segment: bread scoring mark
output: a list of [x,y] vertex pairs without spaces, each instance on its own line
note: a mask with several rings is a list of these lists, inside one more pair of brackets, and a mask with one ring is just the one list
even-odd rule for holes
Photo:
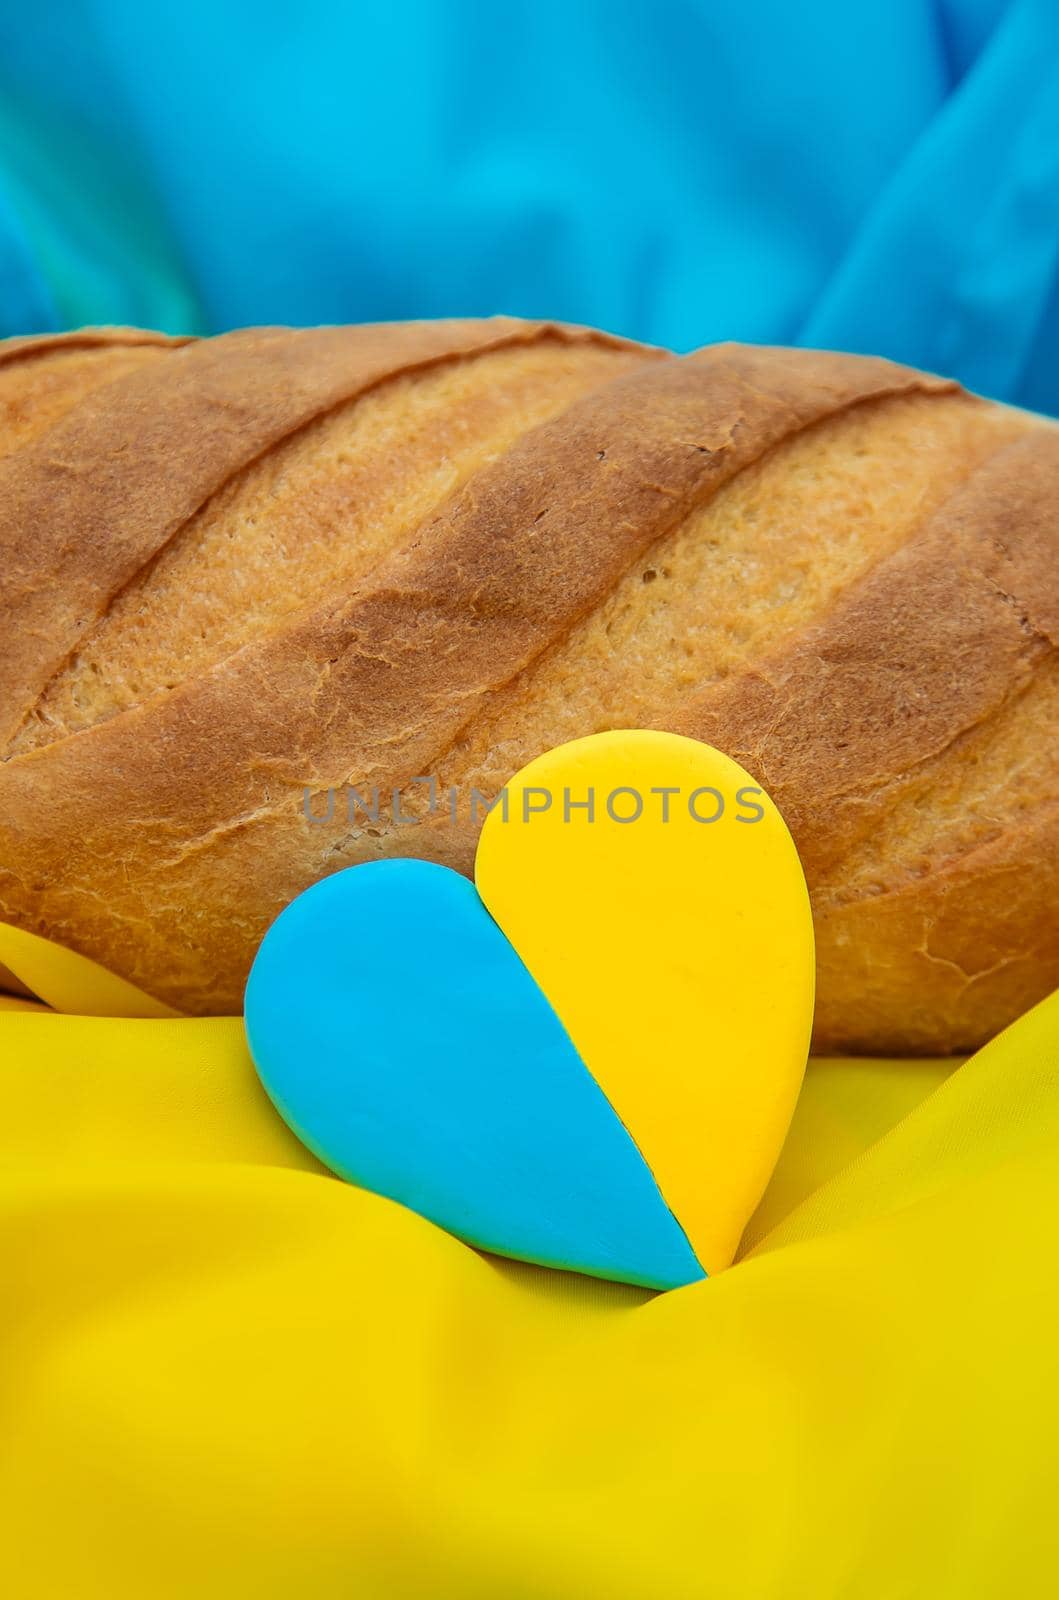
[[[788,435],[736,473],[699,507],[680,520],[648,551],[657,587],[645,599],[639,561],[617,581],[601,603],[482,708],[482,714],[445,757],[457,781],[497,789],[527,756],[583,734],[620,726],[673,726],[704,685],[735,675],[832,605],[843,588],[906,538],[928,509],[998,442],[991,411],[963,394],[877,396]],[[904,454],[903,471],[889,482],[890,452]]]
[[145,343],[103,347],[51,349],[32,360],[0,362],[0,458],[9,457],[42,437],[94,391],[148,365],[165,360],[171,354],[166,346]]
[[[1053,624],[1059,604],[1059,569],[1054,550],[1054,506],[1059,500],[1059,428],[1038,428],[1013,442],[1006,439],[900,548],[873,567],[785,649],[771,654],[734,679],[708,692],[684,723],[686,730],[731,749],[771,789],[797,840],[814,887],[841,881],[851,899],[865,892],[873,860],[886,865],[878,884],[889,889],[924,854],[936,864],[980,838],[981,821],[969,815],[966,799],[938,788],[952,780],[944,760],[955,752],[970,766],[983,761],[993,735],[1007,741],[995,765],[999,828],[1017,803],[1017,768],[1011,730],[1040,749],[1053,750],[1056,708],[1045,663],[1053,654]],[[1027,705],[1039,699],[1038,714],[1027,728]],[[1024,696],[1029,698],[1018,718],[1010,708]]]
[[169,335],[158,331],[118,326],[99,326],[46,334],[15,337],[0,341],[0,368],[22,365],[69,351],[104,350],[122,347],[153,346],[176,348],[196,341],[189,335]]
[[11,753],[27,750],[112,716],[193,676],[327,594],[350,589],[468,477],[535,422],[555,413],[584,391],[647,357],[647,353],[541,337],[437,365],[424,373],[400,374],[300,429],[230,481],[133,581],[85,636],[64,672],[53,680]]
[[303,425],[402,371],[420,370],[477,351],[548,336],[620,347],[623,343],[591,332],[499,318],[491,322],[459,322],[310,330],[247,330],[181,347],[156,369],[135,373],[89,397],[36,444],[0,463],[0,494],[7,509],[2,548],[8,575],[9,627],[0,642],[0,738],[9,739],[22,727],[45,689],[75,651],[86,626],[103,615],[114,599],[232,476]]

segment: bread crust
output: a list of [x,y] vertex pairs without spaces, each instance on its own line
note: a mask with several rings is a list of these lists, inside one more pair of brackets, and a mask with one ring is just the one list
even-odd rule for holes
[[[462,321],[298,330],[248,329],[189,344],[165,363],[96,390],[38,441],[0,463],[0,502],[5,508],[4,562],[10,624],[0,639],[0,741],[16,731],[47,683],[119,591],[154,558],[199,507],[245,464],[326,410],[397,374],[505,343],[534,339],[547,327],[501,318],[483,322]],[[570,338],[594,339],[606,336],[571,330]]]
[[[401,790],[432,771],[496,698],[571,634],[666,535],[786,440],[855,408],[910,394],[955,395],[958,386],[875,358],[718,345],[683,360],[645,349],[634,369],[590,391],[486,464],[354,585],[298,612],[187,680],[101,722],[0,762],[0,914],[86,952],[170,1003],[195,1011],[234,1010],[260,933],[291,896],[317,876],[374,853],[428,854],[469,870],[477,828],[469,817],[408,833],[391,826],[336,835],[313,825],[302,810],[305,787]],[[1038,853],[1059,843],[1043,805],[992,830],[948,823],[931,860],[902,859],[900,838],[870,894],[857,877],[874,830],[916,803],[917,784],[960,759],[961,743],[1021,693],[1056,646],[1059,432],[1026,419],[1026,437],[995,454],[930,518],[773,657],[704,690],[691,705],[660,706],[655,721],[713,741],[762,778],[791,822],[814,894],[821,951],[818,1044],[824,1048],[945,1051],[970,1047],[1055,981],[1056,918]],[[394,376],[523,340],[606,340],[590,331],[498,319],[492,323],[414,324],[363,330],[258,330],[200,342],[101,390],[24,452],[0,490],[16,508],[9,552],[12,622],[0,651],[0,710],[13,734],[90,624],[226,479],[321,412]],[[989,945],[988,972],[967,963],[966,928],[1004,928]],[[996,906],[1001,881],[1016,919]]]
[[120,326],[99,326],[46,334],[11,337],[0,342],[0,366],[6,367],[63,352],[79,350],[97,350],[118,347],[155,346],[176,348],[194,342],[194,336],[168,335],[159,331]]
[[[1059,952],[1053,863],[1059,859],[1059,807],[1018,810],[1018,774],[1012,774],[1010,816],[989,813],[934,832],[928,858],[918,849],[887,859],[885,879],[854,880],[850,868],[881,825],[902,805],[910,811],[947,762],[973,755],[976,734],[1029,688],[1041,663],[1059,648],[1059,428],[1037,429],[998,452],[900,549],[872,570],[786,650],[707,692],[680,723],[680,730],[726,749],[768,787],[792,829],[812,888],[823,979],[816,1037],[826,1047],[848,1049],[971,1048],[980,1040],[983,1011],[1014,1015],[1059,982]],[[856,962],[864,1010],[860,1018],[833,1004],[834,974]],[[1050,789],[1059,799],[1059,762],[1053,745],[1037,752],[1052,774]],[[988,991],[988,1004],[971,994],[975,985]],[[889,1021],[877,1014],[882,991]]]

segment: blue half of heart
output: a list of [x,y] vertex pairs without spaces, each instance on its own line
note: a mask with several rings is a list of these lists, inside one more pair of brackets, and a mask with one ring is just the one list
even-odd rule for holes
[[419,861],[393,860],[348,868],[316,884],[293,901],[266,933],[247,984],[245,1028],[263,1086],[288,1124],[327,1166],[349,1180],[405,1205],[473,1245],[526,1260],[659,1288],[673,1288],[705,1275],[635,1144],[577,1052],[552,1007],[467,880],[446,868]]

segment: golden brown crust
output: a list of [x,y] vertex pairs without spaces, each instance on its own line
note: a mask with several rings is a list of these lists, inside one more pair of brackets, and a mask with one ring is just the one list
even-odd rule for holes
[[788,650],[707,691],[686,716],[681,731],[721,746],[767,785],[799,839],[803,860],[816,878],[826,881],[853,847],[875,829],[881,810],[892,808],[898,788],[913,786],[925,762],[941,758],[959,738],[991,716],[1029,679],[1040,656],[1059,646],[1059,568],[1055,554],[1056,508],[1059,504],[1059,435],[1047,429],[1016,442],[992,457],[911,540],[847,591],[830,612],[806,629]]
[[1056,907],[1059,903],[1059,806],[1052,805],[1010,822],[999,834],[958,856],[946,858],[922,879],[905,880],[896,889],[860,899],[832,901],[825,893],[814,900],[818,969],[818,995],[815,1028],[819,1047],[838,1053],[952,1054],[970,1052],[1059,986],[1059,940],[1056,929]]
[[[0,501],[6,509],[1,548],[10,623],[0,640],[0,739],[11,737],[52,675],[117,593],[153,558],[206,499],[242,466],[314,417],[395,374],[505,342],[539,337],[546,327],[499,318],[489,322],[446,322],[340,328],[246,330],[190,344],[165,362],[97,390],[38,442],[0,463]],[[571,330],[570,337],[601,337]]]
[[[361,592],[313,611],[164,696],[67,740],[7,763],[0,781],[3,814],[23,818],[51,812],[34,848],[24,835],[16,852],[50,888],[34,896],[36,921],[67,897],[55,889],[48,842],[63,838],[66,881],[104,891],[93,917],[93,948],[113,960],[105,924],[147,921],[150,907],[176,901],[169,886],[174,869],[194,855],[201,871],[249,821],[279,820],[280,848],[261,854],[260,876],[268,880],[267,861],[281,855],[283,883],[321,871],[319,836],[287,837],[305,784],[379,783],[397,788],[431,764],[492,693],[572,627],[654,541],[743,467],[795,430],[877,394],[947,386],[884,362],[784,351],[771,370],[763,352],[720,348],[695,361],[654,363],[603,388],[528,435],[457,495]],[[235,956],[229,942],[233,926],[225,905],[196,982],[208,986],[217,970],[245,972],[260,922]],[[158,760],[161,751],[173,751],[179,764]]]
[[0,366],[7,366],[66,351],[137,346],[165,346],[175,348],[193,342],[193,335],[169,335],[157,331],[123,326],[99,326],[46,334],[13,337],[0,341]]
[[[905,545],[846,592],[830,612],[804,631],[791,647],[710,690],[680,723],[681,730],[725,748],[769,789],[790,824],[814,892],[823,965],[849,964],[841,949],[860,944],[884,978],[888,1002],[893,1007],[898,959],[903,949],[903,1006],[911,1018],[925,989],[923,966],[950,962],[955,975],[967,969],[949,943],[962,939],[960,920],[942,914],[961,883],[959,904],[986,879],[985,863],[1001,852],[1009,880],[1022,862],[1023,883],[1008,886],[1021,911],[1023,948],[1038,952],[1054,917],[1051,887],[1035,852],[1001,846],[1005,831],[1020,837],[1026,820],[1019,815],[1019,774],[1012,772],[1009,822],[995,801],[990,816],[956,833],[935,826],[927,872],[916,849],[902,861],[896,839],[887,858],[882,901],[879,882],[856,883],[856,854],[902,803],[912,808],[941,766],[1030,684],[1040,663],[1059,647],[1059,570],[1055,521],[1059,502],[1059,429],[1040,428],[998,452]],[[881,1038],[877,1019],[839,1018],[824,1006],[817,1018],[817,1041],[830,1048],[858,1048],[869,1035],[892,1049],[895,1037]],[[941,1020],[934,1005],[934,1041],[919,1024],[916,1047],[969,1048],[977,1038],[975,1015]],[[883,926],[901,930],[884,963],[879,948]],[[1026,981],[1012,957],[1013,1008]],[[987,986],[995,1004],[1003,979],[998,971]],[[1043,739],[1039,761],[1055,761]],[[979,863],[965,883],[966,862]]]
[[[324,872],[374,853],[416,853],[469,866],[474,826],[320,830],[302,814],[304,786],[400,789],[432,771],[553,653],[566,649],[655,548],[668,548],[676,529],[699,529],[704,506],[802,432],[821,437],[852,409],[928,403],[967,407],[951,384],[873,358],[719,345],[682,361],[654,352],[515,440],[359,576],[132,707],[0,763],[0,913],[84,950],[168,1001],[196,1010],[233,1009],[261,931],[295,891]],[[975,795],[975,763],[1007,761],[1031,717],[1052,716],[1041,673],[1053,658],[1059,613],[1053,509],[1059,504],[1059,432],[1019,418],[997,422],[987,417],[967,455],[968,483],[913,526],[792,635],[762,646],[691,702],[675,686],[650,719],[712,739],[762,777],[791,821],[814,893],[821,953],[819,1040],[825,1047],[944,1050],[969,1047],[1054,982],[1055,900],[1037,853],[1057,844],[1045,756],[1034,757],[1034,804]],[[30,449],[20,451],[19,638],[9,652],[2,704],[15,726],[90,621],[220,485],[320,412],[400,372],[468,358],[508,340],[591,340],[585,331],[506,321],[392,329],[247,332],[189,347],[92,395]],[[505,739],[505,766],[538,752],[518,747],[518,721]],[[40,522],[42,554],[30,549],[31,512]],[[981,962],[970,960],[967,930],[978,928]],[[1019,915],[997,911],[1001,886]],[[803,467],[800,494],[819,493]]]
[[0,457],[12,457],[52,428],[95,389],[115,382],[135,370],[164,360],[185,341],[171,340],[164,335],[112,338],[94,329],[92,338],[53,336],[7,342],[15,349],[0,344]]

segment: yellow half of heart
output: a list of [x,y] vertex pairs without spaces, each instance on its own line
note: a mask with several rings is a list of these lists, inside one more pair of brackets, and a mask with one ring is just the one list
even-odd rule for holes
[[801,1086],[813,1023],[814,955],[811,909],[800,862],[787,828],[771,800],[734,761],[698,741],[658,732],[626,731],[595,735],[561,746],[524,767],[486,819],[478,848],[475,878],[481,897],[546,995],[583,1060],[634,1141],[707,1273],[727,1267],[777,1162]]

